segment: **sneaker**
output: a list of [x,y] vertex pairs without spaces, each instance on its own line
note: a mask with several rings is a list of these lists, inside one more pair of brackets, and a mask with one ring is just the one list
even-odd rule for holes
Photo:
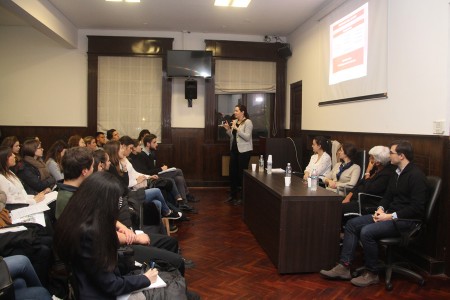
[[194,209],[194,208],[186,204],[181,204],[183,205],[179,205],[179,209],[183,211],[193,211]]
[[328,279],[332,279],[349,280],[353,277],[351,277],[350,269],[346,267],[339,263],[335,267],[330,270],[321,270],[320,273],[322,275]]
[[175,225],[170,225],[170,226],[169,230],[171,234],[174,233],[176,233],[178,231],[178,227]]
[[363,274],[358,277],[352,279],[351,282],[354,285],[360,287],[364,287],[375,284],[379,283],[379,276],[376,274],[367,270],[363,272]]
[[168,215],[164,216],[166,218],[171,219],[175,220],[173,219],[178,219],[182,217],[182,213],[180,212],[176,212],[172,210],[171,211]]

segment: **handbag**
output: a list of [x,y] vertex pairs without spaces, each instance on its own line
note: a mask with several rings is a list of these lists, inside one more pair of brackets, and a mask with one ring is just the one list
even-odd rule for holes
[[13,281],[10,275],[8,267],[6,263],[3,258],[3,257],[0,256],[0,300],[15,300],[15,293],[14,288]]
[[3,226],[11,225],[12,223],[9,213],[9,211],[7,209],[3,208],[4,209],[0,211],[0,227],[5,227]]

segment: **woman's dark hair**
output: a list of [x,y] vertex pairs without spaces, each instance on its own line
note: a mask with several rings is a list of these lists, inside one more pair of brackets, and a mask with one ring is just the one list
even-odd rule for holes
[[97,172],[98,170],[98,165],[101,163],[105,164],[107,160],[107,153],[102,149],[98,149],[93,152],[94,163],[93,168],[93,172]]
[[117,251],[119,243],[116,231],[116,224],[119,209],[118,204],[119,199],[123,191],[120,183],[115,176],[107,172],[98,172],[91,175],[83,181],[79,188],[73,195],[59,218],[55,228],[54,241],[55,250],[60,258],[67,263],[76,262],[77,256],[81,256],[82,243],[87,241],[92,243],[92,265],[101,270],[110,272],[114,270],[117,264]]
[[21,155],[22,157],[29,156],[34,157],[35,155],[35,153],[41,143],[41,142],[35,139],[27,139],[29,140],[25,140],[21,149]]
[[321,146],[322,150],[325,152],[329,152],[330,145],[330,141],[324,137],[322,136],[315,136],[313,140],[315,140],[317,145]]
[[45,159],[45,163],[46,162],[51,158],[61,167],[61,161],[62,157],[61,154],[64,149],[68,149],[69,148],[67,143],[63,140],[57,140],[50,148],[47,152]]
[[345,142],[341,146],[345,155],[352,161],[354,161],[356,157],[357,151],[358,151],[355,145],[354,144]]
[[10,176],[14,176],[14,173],[10,171],[9,167],[7,163],[9,158],[13,153],[11,148],[7,146],[0,146],[0,173],[8,179]]
[[109,156],[111,163],[116,169],[118,173],[118,174],[122,175],[123,173],[120,168],[120,158],[118,154],[121,145],[119,141],[118,141],[110,140],[112,141],[108,141],[104,146],[105,151]]
[[148,129],[144,129],[142,130],[141,130],[139,134],[138,139],[140,141],[142,140],[144,136],[149,135],[151,134],[149,130]]
[[242,112],[244,112],[244,117],[248,119],[250,118],[248,113],[247,108],[246,106],[242,104],[239,104],[234,107],[240,108],[238,109]]
[[5,137],[1,144],[1,146],[7,146],[11,148],[13,147],[16,142],[19,142],[18,138],[15,136],[7,136],[9,137]]
[[113,129],[108,130],[106,133],[108,141],[109,140],[111,140],[113,136],[113,133],[117,130]]
[[394,150],[398,153],[396,154],[403,154],[410,162],[413,161],[414,157],[414,153],[412,145],[408,140],[394,140],[390,145],[390,147],[396,145],[396,149]]
[[71,148],[75,147],[79,147],[80,145],[79,146],[80,140],[83,138],[79,135],[72,135],[68,140],[68,147]]

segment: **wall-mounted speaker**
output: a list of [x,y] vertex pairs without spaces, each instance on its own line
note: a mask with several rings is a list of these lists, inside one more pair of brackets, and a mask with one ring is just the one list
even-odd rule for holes
[[193,99],[197,99],[197,81],[195,80],[186,80],[185,83],[185,99],[191,100]]
[[286,45],[282,47],[277,50],[279,56],[283,58],[286,58],[292,56],[292,52],[289,44],[286,44]]

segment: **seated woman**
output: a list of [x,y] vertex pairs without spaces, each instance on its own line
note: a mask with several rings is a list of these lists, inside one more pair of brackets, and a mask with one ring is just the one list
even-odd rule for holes
[[41,192],[35,195],[28,195],[19,179],[11,170],[16,164],[15,157],[14,153],[12,152],[11,148],[4,146],[0,146],[0,188],[6,195],[6,208],[9,210],[13,210],[13,209],[34,204],[43,200],[45,193]]
[[109,156],[103,149],[97,149],[97,150],[93,152],[94,161],[93,168],[93,172],[102,171],[108,171],[110,167],[111,163]]
[[[20,147],[21,149],[20,143],[17,137],[15,136],[9,136],[5,138],[2,143],[1,146],[5,146],[10,147],[15,156],[16,164],[17,167],[18,163],[19,162],[21,161],[20,151]],[[15,173],[18,171],[15,168],[11,170]]]
[[74,194],[59,218],[55,229],[54,244],[56,252],[63,262],[71,267],[78,287],[79,299],[115,299],[117,296],[130,293],[146,287],[155,282],[158,274],[157,269],[151,269],[142,275],[129,275],[119,274],[117,252],[119,243],[116,231],[116,222],[119,211],[119,199],[123,192],[122,185],[115,176],[107,172],[96,172],[88,177]]
[[[124,196],[129,195],[129,189],[140,184],[144,183],[145,187],[147,181],[146,177],[137,173],[132,166],[126,157],[125,152],[128,146],[122,145],[117,141],[109,141],[104,147],[105,152],[108,154],[111,162],[111,166],[108,171],[116,176],[122,184],[124,189]],[[153,189],[144,189],[145,197],[145,201],[154,202],[161,210],[161,215],[170,219],[179,219],[183,214],[175,212],[168,207],[164,198],[159,189],[153,188]]]
[[78,147],[86,147],[85,141],[83,139],[80,135],[72,135],[68,140],[68,144],[69,148]]
[[324,182],[328,189],[343,194],[343,187],[353,186],[357,183],[360,175],[361,169],[359,165],[352,162],[357,152],[356,148],[353,144],[349,143],[343,143],[337,152],[339,158],[341,162],[338,162],[334,167],[330,173],[325,176]]
[[57,181],[64,179],[64,175],[61,168],[61,160],[65,152],[67,148],[68,150],[68,145],[65,141],[61,140],[58,140],[52,145],[47,153],[45,160],[46,165],[50,173],[55,179]]
[[21,180],[28,195],[29,194],[35,195],[41,192],[47,193],[51,191],[56,182],[54,178],[50,173],[42,159],[44,149],[42,147],[40,142],[34,139],[30,140],[26,140],[23,145],[22,150],[22,158],[23,156],[22,164],[18,168],[17,175]]
[[325,176],[331,169],[331,159],[330,155],[326,152],[329,148],[329,143],[330,143],[327,139],[322,136],[316,136],[313,140],[312,145],[312,149],[314,153],[311,157],[310,161],[308,165],[305,169],[304,175],[303,179],[307,179],[315,168],[318,176],[321,177]]
[[96,139],[92,136],[87,136],[83,138],[83,139],[87,148],[92,150],[93,151],[97,150],[97,144]]
[[[384,146],[375,146],[369,150],[369,161],[364,178],[359,181],[355,186],[347,195],[342,202],[343,204],[343,214],[355,213],[359,215],[358,193],[365,193],[378,196],[382,196],[386,190],[389,181],[391,177],[395,172],[395,166],[390,164],[390,157],[389,148]],[[377,208],[380,198],[369,197],[365,197],[361,207],[361,213],[366,214],[366,208],[371,207]]]
[[48,299],[52,299],[52,297],[48,291],[42,285],[30,261],[26,256],[20,255],[16,255],[3,258],[6,263],[8,267],[11,278],[13,279],[14,285],[15,299],[38,299],[43,300]]

